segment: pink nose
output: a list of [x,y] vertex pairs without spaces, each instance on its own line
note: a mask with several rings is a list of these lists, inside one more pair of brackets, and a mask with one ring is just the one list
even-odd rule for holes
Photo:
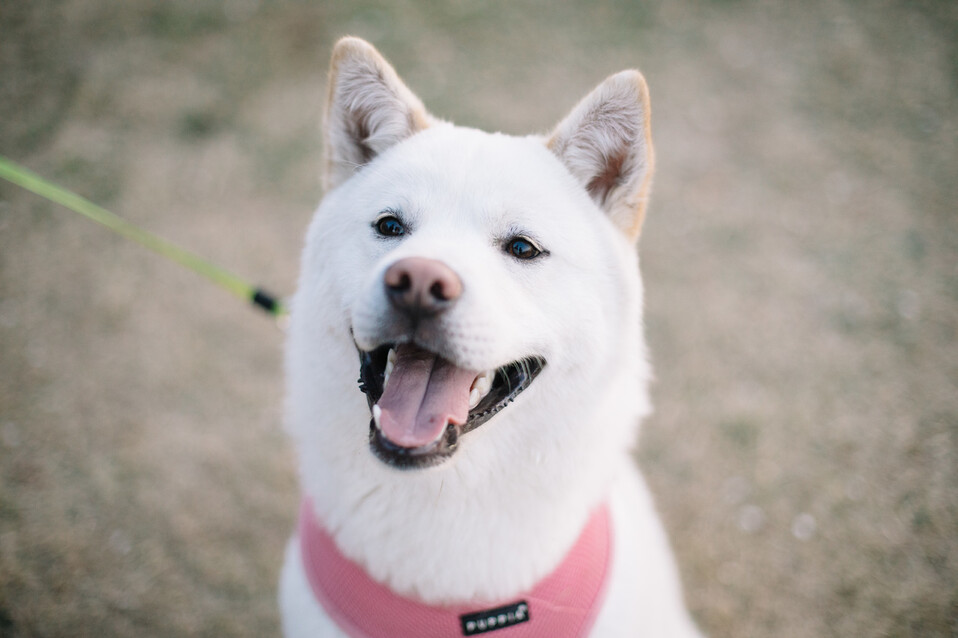
[[384,275],[384,282],[387,294],[390,300],[397,309],[415,316],[425,316],[438,314],[450,306],[462,295],[462,284],[455,272],[442,262],[436,260],[418,257],[409,257],[397,261],[388,268]]

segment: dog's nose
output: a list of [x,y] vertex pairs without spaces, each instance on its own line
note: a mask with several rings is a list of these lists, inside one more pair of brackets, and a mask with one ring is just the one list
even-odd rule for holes
[[438,314],[453,304],[462,294],[462,282],[453,270],[440,261],[417,257],[409,257],[397,261],[388,268],[384,275],[384,282],[387,294],[393,305],[401,311],[418,316],[428,316]]

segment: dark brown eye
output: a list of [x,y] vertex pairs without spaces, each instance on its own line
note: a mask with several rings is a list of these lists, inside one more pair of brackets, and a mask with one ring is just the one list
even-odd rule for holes
[[530,260],[539,256],[542,252],[539,248],[528,239],[521,237],[514,237],[506,242],[506,252],[518,259],[523,260]]
[[374,225],[378,233],[385,237],[396,237],[404,235],[406,231],[405,227],[399,219],[391,215],[386,215],[376,220]]

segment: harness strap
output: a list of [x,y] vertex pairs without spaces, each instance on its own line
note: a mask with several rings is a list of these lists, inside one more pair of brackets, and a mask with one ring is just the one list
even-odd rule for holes
[[494,638],[583,638],[591,629],[603,601],[612,557],[612,530],[608,508],[605,504],[594,512],[578,539],[559,566],[529,591],[510,600],[489,604],[430,605],[398,594],[372,579],[363,568],[340,553],[329,533],[319,523],[308,500],[304,499],[300,510],[299,535],[304,567],[313,592],[329,616],[352,638],[451,638],[495,632]]

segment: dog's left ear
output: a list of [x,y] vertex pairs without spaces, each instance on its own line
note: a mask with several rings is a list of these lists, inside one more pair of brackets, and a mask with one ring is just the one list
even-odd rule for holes
[[370,43],[355,37],[344,37],[336,43],[332,55],[325,123],[325,187],[330,190],[350,177],[354,172],[393,145],[430,125],[433,121],[420,100],[406,87],[393,68]]
[[650,106],[647,85],[639,71],[629,70],[611,76],[585,97],[555,129],[546,143],[582,185],[597,204],[630,239],[637,240],[640,233],[651,183],[654,161],[650,127]]

